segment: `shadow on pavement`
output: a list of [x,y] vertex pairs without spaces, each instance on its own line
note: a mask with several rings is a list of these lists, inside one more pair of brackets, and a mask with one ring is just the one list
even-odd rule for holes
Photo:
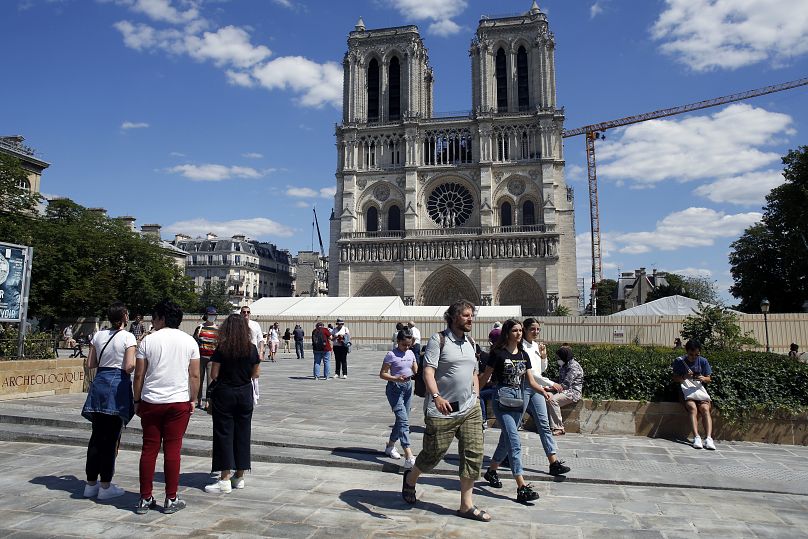
[[33,484],[45,486],[48,490],[59,490],[71,493],[70,499],[84,499],[83,493],[85,484],[85,481],[72,475],[66,476],[41,476],[33,478],[29,482]]
[[381,452],[375,449],[370,449],[362,447],[336,447],[331,452],[332,455],[353,459],[362,462],[381,464],[383,472],[399,473],[401,467],[396,463],[390,462],[388,458]]
[[[189,473],[180,473],[179,480],[179,486],[193,488],[204,489],[205,485],[215,482],[210,473],[198,472],[191,472]],[[154,483],[160,483],[164,484],[164,472],[155,472],[154,477]]]
[[373,509],[377,508],[395,510],[409,510],[415,508],[425,510],[440,515],[453,515],[455,511],[433,503],[419,501],[413,505],[407,504],[401,497],[400,492],[394,491],[368,490],[362,489],[351,489],[340,494],[340,500],[354,508],[361,511],[374,518],[383,519],[391,519],[385,514]]

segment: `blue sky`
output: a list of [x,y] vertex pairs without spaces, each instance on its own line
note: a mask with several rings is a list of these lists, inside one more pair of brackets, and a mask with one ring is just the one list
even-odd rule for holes
[[[43,176],[43,193],[70,197],[83,205],[106,208],[111,216],[133,215],[139,224],[160,223],[167,239],[177,232],[231,234],[240,232],[294,251],[311,248],[311,206],[316,205],[325,237],[335,181],[334,124],[341,119],[341,63],[348,34],[361,14],[368,28],[417,23],[428,48],[435,75],[435,111],[454,111],[470,109],[471,93],[468,47],[481,15],[514,14],[531,8],[528,0],[362,0],[341,2],[282,0],[4,0],[0,6],[0,44],[5,52],[3,83],[0,87],[0,134],[22,134],[52,166]],[[710,276],[729,302],[728,245],[759,218],[765,194],[780,181],[780,155],[807,142],[808,89],[804,88],[608,132],[597,148],[605,277],[642,267]],[[808,76],[808,7],[804,0],[548,0],[538,4],[547,13],[556,39],[558,102],[565,107],[567,129]],[[575,188],[579,276],[589,276],[589,218],[583,138],[566,139],[567,181]]]

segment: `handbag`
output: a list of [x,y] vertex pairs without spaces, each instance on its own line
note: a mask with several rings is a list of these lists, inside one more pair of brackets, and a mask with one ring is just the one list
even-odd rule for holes
[[712,401],[708,393],[704,387],[701,381],[686,379],[681,383],[681,387],[685,400],[704,401]]
[[502,408],[517,410],[522,410],[524,406],[524,396],[522,387],[502,386],[497,389],[497,401]]

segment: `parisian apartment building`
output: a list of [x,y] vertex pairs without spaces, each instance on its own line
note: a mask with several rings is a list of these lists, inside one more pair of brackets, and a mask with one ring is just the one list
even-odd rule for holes
[[293,258],[293,264],[295,271],[295,296],[310,297],[328,296],[328,257],[322,255],[317,251],[299,251],[296,257]]
[[249,304],[258,299],[265,297],[288,297],[294,295],[294,285],[295,277],[292,257],[288,251],[271,244],[250,239],[244,235],[221,238],[213,233],[209,233],[203,238],[192,238],[188,235],[177,234],[172,244],[187,253],[185,271],[193,280],[198,290],[203,289],[206,284],[224,283],[230,301],[235,307],[244,304]]

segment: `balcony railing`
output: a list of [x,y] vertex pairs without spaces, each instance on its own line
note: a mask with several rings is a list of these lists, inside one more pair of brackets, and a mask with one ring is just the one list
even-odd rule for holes
[[528,234],[540,234],[555,233],[556,226],[552,224],[537,224],[533,225],[492,226],[478,227],[467,227],[423,229],[365,232],[348,232],[340,234],[340,240],[398,238],[438,237],[459,236],[499,236],[506,235],[510,236]]

